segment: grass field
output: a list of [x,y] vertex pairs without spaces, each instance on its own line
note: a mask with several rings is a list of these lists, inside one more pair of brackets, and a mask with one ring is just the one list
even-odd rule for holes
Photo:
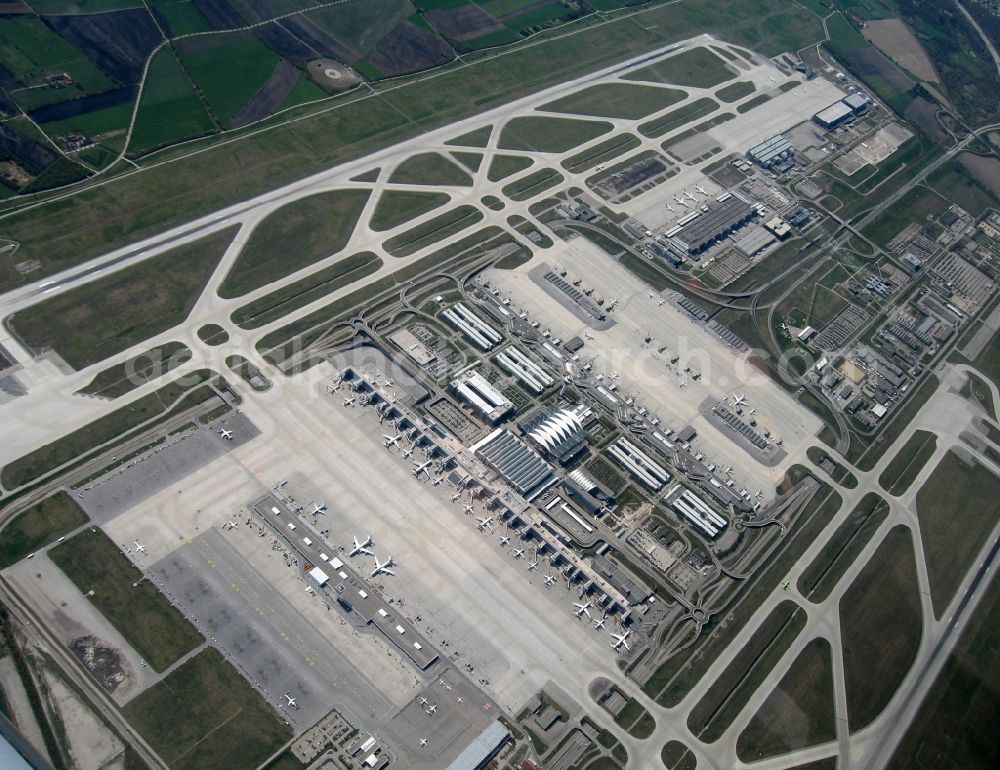
[[868,543],[889,512],[888,504],[876,493],[870,492],[861,499],[849,516],[837,529],[823,548],[802,574],[797,583],[798,590],[808,599],[816,603],[825,601],[850,566]]
[[535,116],[516,117],[508,122],[501,133],[498,144],[499,149],[546,152],[564,152],[594,139],[613,129],[612,124],[605,122]]
[[231,320],[243,329],[253,329],[262,326],[375,272],[383,265],[382,260],[371,252],[363,252],[341,260],[326,268],[314,272],[303,278],[239,308],[231,314]]
[[0,569],[6,568],[42,547],[51,543],[89,521],[87,515],[65,491],[59,491],[53,495],[26,509],[10,521],[0,533]]
[[879,485],[890,494],[898,496],[907,490],[921,470],[933,455],[937,447],[935,434],[927,431],[917,430],[889,463],[879,478]]
[[834,740],[836,736],[833,691],[832,665],[829,642],[823,638],[815,638],[806,645],[737,739],[737,754],[742,761],[751,762],[778,755],[809,746]]
[[561,162],[562,167],[574,174],[590,169],[597,165],[608,161],[639,146],[639,141],[633,134],[623,133],[615,136]]
[[400,163],[390,177],[388,182],[402,184],[444,186],[472,186],[472,177],[457,165],[438,153],[431,152],[415,155]]
[[715,96],[721,101],[727,103],[735,102],[752,93],[757,89],[752,82],[740,81],[724,87],[715,92]]
[[702,88],[711,88],[735,77],[734,73],[720,58],[707,48],[696,47],[634,71],[625,76],[626,80],[655,82],[682,86]]
[[728,666],[689,713],[687,724],[692,733],[700,739],[709,743],[718,740],[746,704],[747,700],[762,683],[805,625],[806,613],[791,600],[785,600],[771,612],[737,656]]
[[225,250],[237,232],[237,226],[232,226],[75,288],[34,305],[11,316],[9,323],[19,338],[33,350],[52,349],[77,370],[107,358],[183,322],[192,309]]
[[986,381],[977,375],[970,372],[967,376],[966,382],[960,392],[964,396],[974,403],[980,405],[989,416],[995,421],[997,420],[996,404],[994,402],[992,394]]
[[[203,370],[171,383],[112,412],[59,439],[7,464],[0,473],[3,485],[9,490],[24,485],[45,473],[73,460],[97,446],[112,440],[143,422],[164,413],[171,404],[183,395],[187,388],[198,384],[207,379],[208,373]],[[198,395],[196,391],[187,396],[182,404]]]
[[[4,235],[20,242],[19,259],[39,259],[42,266],[32,277],[36,279],[220,208],[238,202],[441,125],[498,106],[520,96],[623,59],[705,31],[717,31],[738,44],[758,48],[768,55],[799,49],[822,38],[822,28],[815,16],[779,0],[762,0],[750,7],[741,0],[719,0],[711,6],[687,0],[673,5],[646,9],[636,16],[591,28],[583,25],[569,35],[544,40],[448,70],[395,83],[377,97],[347,97],[292,126],[282,123],[231,144],[211,146],[198,155],[170,154],[174,161],[7,217],[4,221]],[[0,289],[7,289],[23,280],[10,264],[0,262]]]
[[131,700],[123,709],[124,717],[174,770],[203,770],[226,767],[256,767],[282,746],[292,735],[292,730],[281,722],[274,711],[263,699],[215,649],[206,649],[172,672],[163,680]]
[[695,756],[687,746],[681,742],[676,740],[669,740],[664,745],[661,751],[661,760],[666,770],[694,770],[697,766],[697,761]]
[[1000,578],[995,573],[951,652],[887,765],[885,770],[911,770],[915,768],[933,767],[937,770],[993,770],[997,764],[996,718],[1000,688]]
[[841,599],[839,607],[843,648],[849,729],[852,733],[867,726],[880,714],[896,691],[913,663],[922,635],[921,612],[912,537],[909,529],[899,524],[889,532]]
[[170,342],[156,347],[101,371],[79,392],[105,398],[117,398],[133,390],[148,381],[168,372],[192,358],[191,350],[185,344],[178,342]]
[[484,215],[479,209],[467,204],[453,209],[386,241],[384,248],[395,257],[407,257],[421,249],[446,238],[481,221]]
[[487,145],[492,132],[492,126],[484,126],[459,136],[447,141],[445,144],[455,146],[460,146],[480,148],[485,148]]
[[841,464],[836,461],[825,451],[817,446],[812,446],[807,449],[807,457],[818,466],[825,459],[834,466],[831,476],[836,482],[849,489],[853,489],[857,487],[858,482],[856,477]]
[[178,47],[184,66],[200,92],[204,95],[212,112],[221,124],[228,127],[234,118],[269,77],[280,60],[277,55],[254,36],[224,35],[211,38],[213,45],[204,45],[201,38],[191,39],[196,46],[189,46],[182,43]]
[[538,109],[547,111],[597,117],[602,117],[638,120],[668,107],[684,99],[687,94],[683,91],[675,89],[620,83],[607,83],[594,85],[544,105]]
[[477,172],[481,165],[484,156],[480,153],[465,152],[459,151],[453,151],[449,154],[456,160],[472,172]]
[[677,129],[688,123],[699,119],[711,113],[720,106],[718,102],[707,97],[703,97],[641,125],[638,128],[639,133],[648,138],[655,138]]
[[372,230],[380,232],[392,229],[436,208],[446,204],[450,199],[446,193],[439,193],[387,190],[380,198],[373,212],[369,226]]
[[502,193],[513,201],[523,201],[535,196],[563,181],[563,175],[551,168],[543,168],[516,180],[503,187]]
[[614,719],[616,724],[634,737],[641,739],[649,737],[655,729],[656,724],[654,719],[640,702],[633,698],[629,698],[627,703],[620,713]]
[[1000,480],[986,467],[978,463],[971,465],[955,452],[950,450],[942,459],[915,496],[922,544],[926,560],[935,617],[941,617],[979,552],[1000,519],[997,501],[1000,496]]
[[924,223],[928,215],[936,215],[946,211],[950,202],[922,185],[917,185],[908,192],[897,202],[890,207],[864,229],[864,234],[877,244],[886,245],[902,231],[910,222]]
[[344,248],[355,228],[370,193],[366,190],[334,190],[317,194],[288,203],[270,214],[258,223],[218,290],[219,296],[229,299],[241,296],[255,289],[273,282],[335,254]]
[[157,52],[150,65],[129,147],[129,155],[138,155],[186,138],[204,135],[217,129],[187,75],[176,58],[173,49],[168,46]]
[[160,672],[204,641],[198,632],[149,580],[138,582],[144,575],[101,530],[92,527],[48,551],[50,558],[109,621],[155,671]]
[[498,154],[494,156],[487,174],[489,181],[495,182],[519,172],[531,166],[534,161],[528,157]]
[[204,325],[198,328],[197,333],[198,338],[204,343],[210,346],[218,346],[228,341],[229,337],[228,333],[224,328],[217,324],[212,323]]

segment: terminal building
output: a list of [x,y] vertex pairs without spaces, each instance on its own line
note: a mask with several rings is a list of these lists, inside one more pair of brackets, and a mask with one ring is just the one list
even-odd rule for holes
[[442,312],[441,316],[457,329],[474,344],[486,352],[501,342],[502,336],[491,326],[472,311],[463,302],[459,302]]
[[520,439],[505,429],[499,428],[470,448],[474,455],[499,475],[513,489],[526,500],[531,501],[545,489],[557,481],[550,466]]
[[750,148],[746,153],[749,159],[763,168],[768,169],[792,158],[794,154],[794,149],[790,141],[783,134],[778,134]]
[[701,253],[710,246],[724,238],[750,221],[756,215],[756,210],[738,196],[727,193],[716,201],[709,202],[697,214],[682,225],[669,231],[667,235],[676,248],[690,255]]
[[465,372],[451,382],[451,388],[457,397],[474,408],[479,415],[489,424],[494,425],[504,418],[514,410],[514,405],[477,371],[471,370]]
[[486,727],[448,766],[448,770],[481,770],[495,757],[511,738],[510,732],[498,719]]
[[553,384],[554,380],[542,367],[533,361],[523,352],[515,346],[511,345],[498,354],[494,359],[497,365],[513,376],[523,385],[537,395]]
[[593,414],[588,407],[582,405],[572,409],[542,409],[530,418],[521,426],[529,438],[546,456],[558,460],[561,464],[566,464],[579,454],[586,446],[586,433],[583,422]]

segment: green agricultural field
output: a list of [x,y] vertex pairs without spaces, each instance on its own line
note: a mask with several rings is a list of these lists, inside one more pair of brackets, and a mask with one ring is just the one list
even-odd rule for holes
[[539,194],[563,181],[563,175],[551,168],[543,168],[510,183],[502,188],[503,194],[514,201],[524,201]]
[[105,141],[119,149],[133,110],[132,102],[89,112],[72,118],[42,124],[43,130],[51,137],[64,136],[72,131],[81,131],[95,141]]
[[169,674],[166,678],[138,695],[123,708],[124,717],[174,770],[203,770],[226,767],[258,767],[292,737],[292,730],[281,722],[271,707],[215,649],[206,649]]
[[885,500],[876,493],[870,492],[861,499],[849,516],[838,528],[800,577],[797,583],[798,590],[809,600],[816,603],[825,601],[844,574],[874,535],[880,525],[888,517],[889,507]]
[[233,322],[245,329],[258,328],[367,276],[377,271],[383,264],[381,259],[371,252],[363,252],[341,260],[326,268],[314,272],[300,279],[237,309],[231,316]]
[[923,185],[917,185],[886,210],[864,229],[864,234],[876,244],[886,245],[912,222],[923,223],[928,215],[936,215],[946,211],[950,202]]
[[[303,15],[305,19],[326,31],[360,57],[367,56],[389,32],[413,14],[414,7],[409,0],[366,0],[362,3],[350,2],[310,11]],[[304,5],[298,0],[283,0],[285,4],[283,12],[300,10]],[[274,8],[273,0],[269,0],[268,7]]]
[[517,173],[531,166],[534,161],[530,157],[506,155],[498,154],[494,156],[487,174],[489,181],[495,182]]
[[370,229],[380,232],[392,229],[436,208],[446,204],[450,199],[446,193],[440,193],[388,190],[380,197],[369,223]]
[[969,618],[956,643],[886,767],[890,770],[910,770],[931,767],[941,770],[993,770],[996,766],[996,718],[1000,688],[1000,579],[995,572],[976,607],[968,609]]
[[288,203],[270,214],[257,224],[243,249],[218,289],[219,296],[227,299],[242,296],[253,290],[269,284],[339,252],[349,241],[370,194],[367,190],[346,189],[323,192]]
[[915,496],[922,544],[926,561],[935,616],[940,618],[953,598],[959,586],[1000,518],[1000,510],[996,502],[1000,495],[1000,480],[985,466],[951,450],[942,459]]
[[754,92],[757,88],[752,82],[740,81],[724,87],[715,92],[715,96],[721,101],[727,103],[735,102]]
[[544,105],[538,109],[547,111],[597,117],[604,117],[637,120],[664,109],[684,99],[687,95],[683,90],[622,83],[607,83],[594,85]]
[[498,144],[499,149],[546,152],[561,153],[590,141],[613,129],[612,123],[536,116],[516,117],[508,122],[502,131]]
[[561,162],[561,166],[572,173],[579,173],[612,159],[639,146],[640,142],[633,134],[624,133],[615,136]]
[[234,118],[271,74],[280,59],[274,52],[254,36],[242,38],[236,35],[221,35],[208,39],[218,43],[208,46],[202,44],[202,38],[190,38],[191,44],[178,45],[184,67],[208,103],[211,110],[221,124],[228,127]]
[[129,146],[129,155],[138,155],[184,139],[213,132],[216,127],[170,47],[164,47],[155,55],[149,68]]
[[53,542],[89,521],[87,515],[65,491],[60,491],[28,508],[11,520],[0,533],[0,569],[6,568],[41,548]]
[[[324,107],[324,111],[290,125],[278,123],[227,144],[213,144],[197,155],[189,155],[11,215],[4,220],[2,235],[20,242],[19,260],[38,259],[42,266],[32,277],[36,281],[69,264],[79,264],[98,255],[271,190],[301,178],[470,115],[497,107],[525,94],[704,31],[714,31],[743,46],[753,46],[768,56],[802,48],[823,38],[822,26],[814,15],[780,0],[761,0],[751,6],[740,0],[719,0],[710,6],[687,0],[672,5],[650,7],[635,16],[592,27],[581,24],[559,36],[541,40],[456,67],[384,86],[376,85],[378,96],[361,96]],[[9,289],[23,280],[10,264],[0,262],[0,288]]]
[[853,733],[869,725],[883,710],[898,688],[914,661],[922,634],[922,617],[911,531],[900,524],[890,531],[841,599],[839,607],[842,637],[849,729]]
[[454,163],[438,153],[423,153],[408,158],[399,165],[389,178],[390,183],[418,185],[447,186],[471,186],[473,181],[471,176]]
[[178,342],[170,342],[148,350],[121,363],[110,367],[96,374],[89,384],[80,389],[80,393],[111,399],[119,397],[131,391],[145,383],[170,371],[191,359],[192,353],[185,344]]
[[655,138],[680,128],[689,123],[697,120],[710,114],[720,107],[719,103],[712,99],[703,97],[641,125],[638,128],[639,133],[648,138]]
[[212,29],[206,18],[202,15],[192,2],[188,0],[151,0],[148,4],[165,18],[169,26],[169,32],[176,36],[199,32],[204,32]]
[[238,228],[234,226],[173,249],[38,303],[11,316],[8,322],[18,337],[34,351],[52,348],[71,366],[78,369],[105,359],[182,322],[187,317]]
[[743,762],[752,762],[833,740],[836,736],[833,694],[833,680],[830,644],[825,638],[815,638],[807,644],[739,736],[737,742],[737,754]]
[[[115,88],[116,84],[78,49],[60,36],[35,16],[7,16],[0,18],[0,64],[22,83],[33,88],[24,92],[13,87],[11,95],[24,109],[30,110],[46,104],[77,98],[87,94],[96,94]],[[68,72],[75,84],[65,87],[47,86],[47,75],[53,72]]]
[[208,379],[208,370],[200,370],[168,384],[62,437],[7,464],[0,473],[3,486],[11,490],[24,485],[64,464],[69,463],[103,444],[111,442],[145,422],[168,412],[176,412],[212,397],[212,391],[198,385]]
[[936,449],[936,434],[927,431],[917,430],[909,439],[887,466],[879,478],[879,485],[890,494],[898,496],[907,490],[924,466],[933,455]]
[[468,205],[462,205],[435,217],[430,220],[386,241],[384,248],[395,257],[406,257],[430,245],[446,238],[481,221],[484,215],[479,209]]
[[693,734],[708,743],[716,741],[729,726],[795,639],[805,624],[805,612],[790,600],[785,600],[771,612],[734,660],[726,668],[690,712],[687,723]]
[[150,580],[141,580],[143,574],[100,529],[91,528],[48,551],[50,558],[123,636],[126,641],[146,660],[154,671],[160,672],[203,642],[203,637],[159,591]]
[[708,49],[702,46],[684,51],[661,61],[651,64],[625,75],[626,80],[653,82],[697,88],[711,88],[735,77],[734,71],[727,66],[722,60]]

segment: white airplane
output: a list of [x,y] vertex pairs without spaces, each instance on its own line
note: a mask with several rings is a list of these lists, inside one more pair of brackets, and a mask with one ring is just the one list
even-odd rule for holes
[[419,701],[421,705],[426,706],[427,706],[429,702],[427,698],[425,697],[421,697]]
[[474,508],[471,504],[467,504],[464,506],[464,510],[466,514],[470,514],[474,512]]
[[740,406],[748,404],[744,394],[740,394],[734,393],[733,396],[735,406]]
[[145,553],[147,548],[143,545],[137,540],[135,540],[134,545],[137,551],[141,553]]
[[356,398],[352,396],[344,399],[343,404],[345,406],[350,406],[354,404],[356,400]]
[[756,413],[756,409],[755,407],[751,407],[748,413],[748,416],[752,416]]
[[666,203],[666,207],[669,211],[673,212],[675,211],[673,207],[668,203],[667,205]]
[[708,194],[706,190],[701,186],[699,185],[695,185],[695,189],[703,195],[707,195]]
[[422,463],[414,463],[414,467],[412,472],[415,477],[419,477],[420,473],[425,473],[430,479],[430,474],[428,470],[429,466],[432,464],[433,460],[428,460]]
[[513,550],[513,555],[515,559],[523,558],[524,553],[525,549],[523,548],[518,548]]
[[372,554],[376,565],[370,575],[371,579],[380,574],[395,575],[391,568],[394,564],[391,556],[388,557],[385,562],[380,563],[376,555]]
[[546,575],[544,578],[544,584],[546,587],[550,587],[554,585],[556,579],[554,575]]
[[219,428],[218,432],[219,436],[225,440],[233,440],[233,432],[228,430],[224,428]]
[[457,502],[460,498],[461,494],[460,492],[455,492],[450,498],[451,502]]
[[631,650],[626,640],[630,634],[630,630],[626,630],[624,633],[620,634],[611,633],[611,637],[615,640],[611,643],[611,647],[615,650],[619,650],[623,645],[627,651]]
[[676,203],[687,206],[685,199],[681,197],[679,197],[675,194],[674,196],[673,194],[673,199]]
[[686,190],[685,189],[684,194],[684,195],[693,202],[697,202],[697,198],[692,194]]
[[314,507],[312,511],[311,510],[311,515],[315,516],[325,512],[327,507],[324,501],[319,503],[314,503]]
[[431,715],[435,713],[437,708],[437,704],[433,704],[425,707],[425,714]]
[[499,540],[501,546],[505,546],[509,544],[510,540],[509,534],[504,534],[506,535],[501,536]]
[[286,692],[283,696],[287,701],[287,707],[296,707],[296,699],[292,697]]
[[790,582],[789,580],[785,580],[781,585],[782,589],[786,591],[790,589]]
[[437,486],[441,484],[443,480],[443,476],[435,476],[433,479],[432,484],[433,486]]
[[599,630],[603,628],[605,624],[605,620],[606,616],[602,616],[600,619],[593,621],[594,628]]
[[588,609],[592,606],[590,601],[588,601],[584,603],[575,603],[572,605],[576,608],[574,615],[579,618],[584,615],[586,615],[588,619],[592,619]]
[[356,536],[353,537],[354,548],[349,552],[349,558],[361,553],[374,556],[374,554],[368,547],[373,545],[373,540],[369,534],[363,541],[359,542]]
[[386,378],[382,384],[386,387],[390,387],[390,389],[393,385],[393,381],[391,379],[387,378]]
[[406,459],[408,459],[412,457],[413,453],[413,449],[411,447],[410,449],[406,449],[402,451],[402,457]]
[[487,517],[479,519],[479,523],[478,527],[481,531],[485,531],[487,528],[492,529],[492,525],[493,517],[488,515]]
[[426,747],[429,741],[425,738],[421,738],[419,742],[420,747]]
[[535,560],[534,560],[529,563],[527,567],[528,571],[530,571],[534,570],[538,568],[537,556],[536,554]]
[[399,439],[403,438],[401,434],[398,434],[394,436],[383,434],[384,442],[383,441],[385,448],[398,447]]

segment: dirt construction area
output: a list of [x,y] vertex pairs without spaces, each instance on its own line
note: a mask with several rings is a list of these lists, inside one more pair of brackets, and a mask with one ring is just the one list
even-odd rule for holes
[[923,47],[907,25],[900,18],[871,20],[865,23],[862,34],[877,47],[898,64],[922,80],[930,82],[940,82],[938,73]]

